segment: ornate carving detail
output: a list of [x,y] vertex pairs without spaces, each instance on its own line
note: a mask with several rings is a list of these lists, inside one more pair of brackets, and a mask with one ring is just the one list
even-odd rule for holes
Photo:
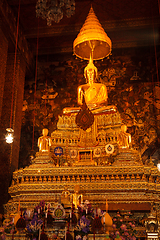
[[91,127],[94,121],[94,116],[87,106],[85,102],[85,100],[83,100],[83,105],[76,117],[76,122],[77,126],[78,126],[85,131],[90,127]]

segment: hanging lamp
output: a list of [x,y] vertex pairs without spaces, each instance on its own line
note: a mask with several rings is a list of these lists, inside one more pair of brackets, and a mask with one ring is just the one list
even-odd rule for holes
[[14,130],[11,128],[7,128],[6,130],[7,132],[5,136],[6,141],[9,145],[10,144],[13,142],[14,138]]
[[75,12],[75,0],[38,0],[36,6],[36,16],[38,17],[42,17],[42,19],[46,19],[47,21],[47,25],[50,26],[52,25],[52,21],[53,22],[59,23],[60,21],[63,17],[65,14],[69,19]]

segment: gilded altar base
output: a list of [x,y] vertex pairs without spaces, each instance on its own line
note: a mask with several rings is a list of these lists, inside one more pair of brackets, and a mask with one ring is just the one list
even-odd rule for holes
[[[50,163],[44,164],[34,163],[27,167],[14,172],[12,184],[9,190],[12,199],[5,205],[6,212],[13,213],[17,211],[18,204],[20,203],[22,208],[34,208],[43,199],[46,203],[50,203],[53,207],[57,202],[66,188],[71,195],[73,195],[75,186],[79,185],[80,192],[83,196],[83,201],[89,200],[93,206],[104,206],[107,198],[109,204],[124,203],[150,203],[155,202],[159,203],[160,197],[160,177],[157,168],[153,166],[138,165],[122,166],[95,166],[57,167]],[[68,199],[67,207],[73,203]]]
[[[9,188],[9,192],[11,196],[11,200],[4,206],[7,213],[16,213],[19,202],[22,208],[34,208],[42,200],[50,204],[53,208],[60,198],[62,198],[66,207],[71,207],[72,203],[72,196],[77,185],[79,186],[80,192],[83,196],[83,201],[87,200],[90,201],[93,207],[100,206],[105,209],[105,203],[107,198],[110,207],[115,210],[117,205],[115,204],[139,204],[139,209],[144,204],[150,204],[154,201],[159,207],[160,197],[160,175],[157,169],[151,161],[148,165],[144,165],[138,152],[125,146],[122,148],[119,142],[121,131],[121,127],[122,123],[120,115],[118,111],[109,111],[94,116],[94,124],[86,131],[80,129],[75,122],[76,114],[63,114],[59,119],[56,130],[51,134],[52,144],[49,152],[40,152],[36,153],[36,157],[32,160],[32,164],[22,169],[16,170],[13,174],[12,184]],[[65,191],[67,194],[67,198],[61,196]]]

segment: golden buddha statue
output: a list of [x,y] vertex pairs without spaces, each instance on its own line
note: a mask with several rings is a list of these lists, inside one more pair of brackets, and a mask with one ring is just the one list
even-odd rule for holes
[[88,64],[84,70],[84,75],[87,81],[87,84],[82,85],[78,87],[78,104],[81,105],[83,104],[83,96],[84,96],[87,106],[91,109],[97,107],[102,104],[107,103],[108,96],[107,91],[107,89],[105,85],[100,83],[95,83],[95,81],[97,77],[97,69],[94,65],[91,56]]
[[127,131],[127,127],[126,125],[122,125],[121,128],[121,130],[118,137],[118,143],[120,148],[130,148],[131,144],[131,136],[130,134],[125,131]]
[[44,128],[42,131],[43,136],[42,136],[38,138],[38,142],[39,152],[50,152],[51,140],[51,139],[48,135],[47,137],[48,133],[48,129]]
[[[116,112],[116,107],[114,106],[107,106],[107,102],[108,96],[107,89],[105,85],[101,83],[96,83],[95,81],[97,77],[97,69],[93,63],[93,58],[92,60],[91,56],[88,64],[84,70],[84,75],[86,79],[87,83],[79,86],[78,89],[78,104],[82,106],[83,104],[83,96],[88,107],[92,112],[94,114],[107,111],[107,110],[111,110],[115,112]],[[64,115],[65,114],[77,112],[81,109],[79,107],[75,108],[65,108],[63,111]]]

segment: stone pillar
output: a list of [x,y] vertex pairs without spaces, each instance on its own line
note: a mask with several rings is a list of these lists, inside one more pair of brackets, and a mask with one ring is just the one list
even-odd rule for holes
[[1,29],[0,30],[0,57],[1,55],[0,60],[0,120],[1,118],[2,107],[3,97],[4,85],[5,81],[6,67],[7,58],[8,48],[8,42],[6,38]]

